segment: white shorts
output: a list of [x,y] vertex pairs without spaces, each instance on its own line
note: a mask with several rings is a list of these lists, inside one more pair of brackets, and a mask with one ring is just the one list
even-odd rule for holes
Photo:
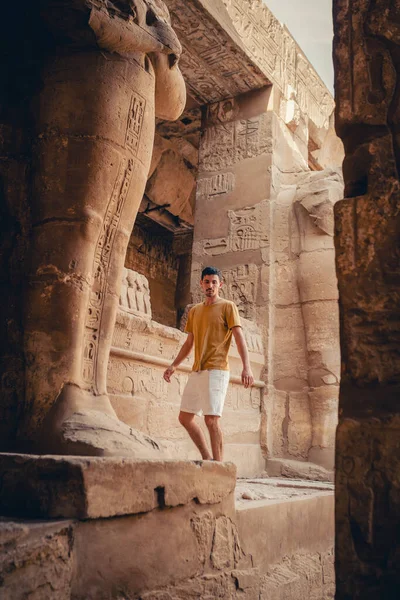
[[221,416],[228,387],[230,372],[223,370],[203,370],[205,371],[192,372],[189,377],[183,393],[180,410],[186,412],[198,415],[205,415]]

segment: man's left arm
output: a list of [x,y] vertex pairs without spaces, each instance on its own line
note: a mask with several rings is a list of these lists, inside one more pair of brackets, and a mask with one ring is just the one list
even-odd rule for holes
[[241,326],[234,326],[232,330],[240,357],[243,365],[242,376],[241,376],[244,387],[247,388],[252,386],[254,382],[254,377],[250,365],[249,355],[246,342],[243,333]]

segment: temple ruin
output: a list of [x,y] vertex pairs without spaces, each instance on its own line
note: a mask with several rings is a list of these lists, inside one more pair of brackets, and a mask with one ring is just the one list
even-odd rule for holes
[[[335,131],[335,101],[291,35],[261,0],[41,0],[37,5],[26,0],[10,10],[3,24],[0,68],[9,85],[0,91],[0,310],[2,314],[0,344],[0,596],[7,599],[142,600],[226,599],[325,600],[335,597],[333,488],[339,395],[341,408],[336,454],[337,598],[390,598],[396,578],[397,450],[396,446],[398,250],[396,243],[398,195],[397,109],[398,11],[386,1],[357,0],[358,14],[347,0],[335,0],[336,127],[346,152],[342,178],[343,146]],[[225,463],[202,461],[177,419],[181,394],[191,367],[190,357],[178,369],[170,386],[161,377],[186,337],[183,330],[190,306],[200,300],[199,280],[202,267],[212,264],[224,273],[223,295],[238,305],[256,382],[250,390],[241,386],[239,354],[233,343],[230,354],[231,381],[222,422],[226,444]]]

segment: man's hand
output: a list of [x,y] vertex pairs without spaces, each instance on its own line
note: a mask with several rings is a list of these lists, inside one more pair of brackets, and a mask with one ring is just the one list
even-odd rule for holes
[[248,368],[243,368],[241,379],[243,384],[245,388],[248,388],[252,386],[254,382],[254,377],[250,367]]
[[175,369],[171,364],[165,371],[163,375],[164,380],[170,383],[171,380],[170,379],[172,375],[175,371]]

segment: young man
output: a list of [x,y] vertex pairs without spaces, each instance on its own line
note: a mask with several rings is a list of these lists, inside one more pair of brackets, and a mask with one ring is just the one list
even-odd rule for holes
[[[164,373],[164,378],[168,383],[177,366],[188,356],[194,344],[195,350],[194,364],[182,397],[179,421],[185,428],[200,452],[203,459],[221,461],[223,457],[223,437],[219,422],[222,412],[229,381],[228,354],[233,333],[243,365],[242,382],[246,389],[253,384],[254,378],[250,367],[248,351],[241,327],[239,314],[236,305],[232,302],[219,297],[219,291],[222,285],[222,274],[216,267],[206,267],[202,272],[200,284],[205,296],[205,301],[191,308],[185,330],[188,334],[187,339],[173,362]],[[209,452],[205,438],[201,429],[195,421],[195,416],[203,414],[210,436],[212,456]]]

